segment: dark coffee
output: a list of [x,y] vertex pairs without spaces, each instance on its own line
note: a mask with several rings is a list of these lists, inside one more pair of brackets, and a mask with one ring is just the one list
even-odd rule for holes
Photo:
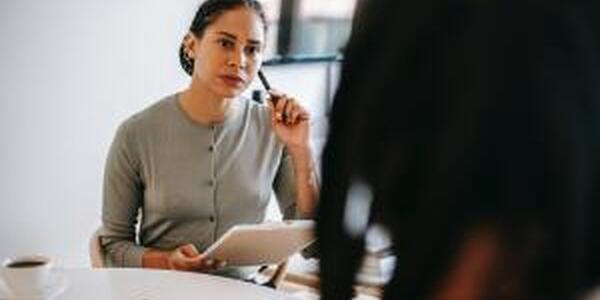
[[6,265],[6,267],[11,268],[29,268],[42,266],[46,263],[42,261],[18,261],[16,262],[12,262]]

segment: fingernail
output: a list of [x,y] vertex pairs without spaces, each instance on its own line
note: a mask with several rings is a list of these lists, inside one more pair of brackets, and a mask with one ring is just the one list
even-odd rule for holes
[[219,263],[219,267],[222,268],[226,266],[227,265],[226,261],[222,261]]
[[207,259],[205,262],[206,265],[213,265],[214,261],[211,259]]

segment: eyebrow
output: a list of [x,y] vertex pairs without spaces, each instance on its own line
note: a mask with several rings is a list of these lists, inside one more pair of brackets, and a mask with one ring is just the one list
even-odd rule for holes
[[[224,31],[220,31],[216,33],[222,35],[223,35],[235,40],[237,40],[237,36],[236,36],[233,34]],[[257,45],[261,45],[261,41],[257,40],[249,39],[248,42],[250,44]]]

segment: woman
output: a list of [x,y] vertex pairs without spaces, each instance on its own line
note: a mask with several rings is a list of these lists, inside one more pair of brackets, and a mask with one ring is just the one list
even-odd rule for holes
[[323,155],[323,177],[317,229],[320,246],[322,299],[350,299],[354,280],[364,252],[362,217],[354,208],[366,207],[370,224],[382,224],[390,231],[397,260],[393,278],[385,287],[384,299],[474,300],[479,299],[581,299],[600,283],[600,217],[600,81],[600,4],[596,1],[538,1],[534,0],[496,1],[420,1],[366,0],[346,51],[341,80],[332,111],[330,133]]
[[[188,89],[165,98],[128,119],[120,126],[107,159],[103,201],[103,231],[101,238],[108,264],[113,266],[155,268],[195,271],[214,271],[223,265],[203,257],[201,253],[231,227],[240,223],[257,223],[263,221],[271,192],[275,190],[284,217],[311,217],[315,205],[316,191],[311,152],[309,148],[309,115],[294,99],[282,94],[272,92],[269,107],[239,97],[255,77],[262,63],[262,53],[265,43],[266,23],[263,9],[256,0],[208,0],[201,5],[180,48],[180,59],[183,69],[193,78]],[[216,273],[243,278],[249,277],[254,269],[224,268]]]

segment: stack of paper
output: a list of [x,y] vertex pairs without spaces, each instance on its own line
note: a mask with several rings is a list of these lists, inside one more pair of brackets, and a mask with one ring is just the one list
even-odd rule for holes
[[392,275],[396,262],[396,258],[391,251],[392,243],[388,232],[383,227],[375,225],[370,227],[365,236],[366,248],[362,266],[357,275],[357,282],[370,285],[383,285],[388,282]]
[[388,282],[393,274],[396,262],[396,257],[391,254],[390,251],[378,252],[375,253],[367,251],[364,257],[362,266],[357,275],[357,282],[369,285],[383,285]]
[[314,221],[306,220],[294,220],[292,221],[274,222],[258,224],[235,225],[229,230],[203,253],[206,257],[224,261],[230,266],[270,265],[279,263],[301,250],[314,241]]

